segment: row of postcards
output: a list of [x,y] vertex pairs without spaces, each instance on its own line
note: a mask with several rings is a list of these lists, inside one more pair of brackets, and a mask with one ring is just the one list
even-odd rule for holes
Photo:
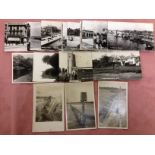
[[153,23],[147,23],[125,22],[119,22],[105,21],[99,20],[101,21],[89,20],[83,20],[79,22],[65,22],[50,20],[47,21],[43,20],[40,22],[30,22],[22,23],[24,22],[19,23],[15,22],[5,24],[5,34],[4,43],[5,41],[4,51],[8,52],[34,51],[48,51],[63,50],[67,51],[72,50],[100,50],[104,51],[113,50],[128,50],[149,51],[154,49],[154,27]]
[[124,52],[116,50],[109,52],[80,52],[76,51],[72,52],[55,52],[51,53],[47,52],[42,53],[38,52],[30,53],[12,53],[12,82],[15,83],[52,82],[76,82],[81,81],[104,80],[136,80],[142,78],[140,55],[138,51],[128,51]]
[[100,81],[98,84],[98,90],[95,91],[94,88],[95,83],[91,82],[67,83],[51,83],[33,84],[33,121],[32,128],[33,132],[48,132],[53,131],[76,130],[92,129],[101,128],[126,129],[128,129],[128,82]]

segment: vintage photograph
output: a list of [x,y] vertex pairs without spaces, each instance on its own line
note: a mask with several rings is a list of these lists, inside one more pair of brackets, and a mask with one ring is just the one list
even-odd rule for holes
[[31,83],[33,79],[32,74],[33,76],[33,53],[13,53],[12,56],[12,83]]
[[92,50],[94,49],[99,50],[97,49],[107,50],[107,38],[108,26],[108,22],[104,21],[82,21],[82,36],[81,49],[84,50]]
[[4,51],[8,52],[21,51],[19,52],[26,51],[37,50],[41,50],[41,27],[39,22],[29,22],[25,23],[9,23],[5,24],[5,37],[4,41],[5,43],[4,47]]
[[43,83],[41,84],[34,84],[34,92],[33,115],[33,131],[36,132],[55,131],[63,131],[64,129],[64,84],[60,83],[48,84],[50,83]]
[[33,77],[33,81],[38,82],[56,82],[58,80],[59,72],[59,55],[56,51],[56,53],[34,53],[34,64]]
[[91,52],[59,52],[59,65],[60,69],[59,76],[59,81],[69,82],[76,81],[89,81],[93,79],[92,59],[92,55]]
[[103,128],[126,129],[128,128],[128,86],[127,82],[123,82],[105,81],[99,81],[98,86],[99,95],[98,102],[99,100],[98,112],[99,116],[97,117],[99,118],[98,121],[99,128]]
[[59,21],[41,21],[41,46],[42,50],[58,50],[62,49],[62,23]]
[[66,126],[67,130],[73,130],[88,129],[92,129],[96,128],[95,108],[94,97],[94,91],[93,82],[81,82],[79,83],[66,83],[65,86],[65,96],[66,114],[66,124],[67,122]]
[[63,49],[67,51],[68,50],[79,50],[80,48],[80,44],[81,40],[80,39],[80,35],[81,23],[79,22],[64,22],[63,25]]
[[93,79],[96,80],[112,80],[110,79],[119,80],[134,80],[142,78],[142,73],[141,66],[140,55],[138,51],[128,51],[124,52],[115,50],[117,51],[101,52],[92,52],[93,66]]
[[120,50],[141,50],[139,51],[146,50],[153,50],[154,48],[154,32],[153,30],[154,28],[152,23],[138,23],[120,22],[108,22],[108,47],[109,49]]

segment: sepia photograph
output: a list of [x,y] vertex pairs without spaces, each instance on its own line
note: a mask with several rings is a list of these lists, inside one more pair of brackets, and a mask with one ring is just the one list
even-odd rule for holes
[[99,81],[98,86],[98,93],[99,91],[98,100],[99,103],[98,108],[98,122],[99,128],[104,128],[123,129],[128,129],[128,86],[127,82],[123,82],[105,81]]
[[5,24],[5,37],[4,41],[5,43],[4,47],[4,51],[9,52],[15,52],[15,51],[19,52],[35,50],[41,50],[41,27],[39,22],[29,22],[25,23],[9,23]]
[[60,69],[59,76],[59,81],[69,82],[76,81],[89,81],[93,79],[92,59],[92,55],[91,52],[59,52],[59,65]]
[[93,66],[93,79],[96,80],[114,80],[134,80],[141,79],[142,77],[141,63],[140,59],[140,55],[138,51],[125,51],[127,52],[119,51],[111,51],[107,52],[92,52]]
[[68,50],[79,50],[80,48],[80,44],[81,40],[80,39],[80,35],[81,23],[79,22],[64,22],[63,25],[63,49],[67,51]]
[[33,77],[33,81],[38,82],[56,82],[58,80],[59,72],[59,54],[57,53],[34,53],[34,64]]
[[65,96],[66,114],[66,126],[67,130],[74,130],[91,129],[95,129],[96,127],[95,107],[94,96],[94,91],[93,82],[83,82],[81,83],[66,83],[65,86]]
[[33,132],[38,132],[57,131],[63,131],[64,129],[64,84],[57,83],[51,84],[47,83],[43,83],[41,84],[34,84],[34,88],[33,90],[34,92],[33,97],[34,95],[33,112]]
[[152,23],[138,23],[120,22],[108,22],[108,49],[121,50],[141,50],[139,51],[146,50],[153,50],[154,48],[154,28]]
[[82,23],[82,36],[81,49],[84,50],[95,50],[93,49],[99,50],[97,49],[107,50],[107,38],[108,26],[108,22],[104,21],[84,21],[80,22]]
[[44,51],[51,50],[58,50],[62,49],[62,22],[58,21],[41,21],[41,47],[43,51],[46,50]]
[[12,83],[31,83],[33,79],[33,53],[13,53],[12,56]]

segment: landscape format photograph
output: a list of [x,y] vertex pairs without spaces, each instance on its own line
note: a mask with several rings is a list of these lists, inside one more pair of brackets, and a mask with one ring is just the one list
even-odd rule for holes
[[66,126],[67,130],[72,130],[77,129],[75,130],[86,129],[91,129],[96,128],[95,108],[94,97],[94,91],[93,82],[84,82],[80,83],[76,82],[78,83],[66,83],[65,86],[65,95],[66,113],[66,124],[67,122]]
[[59,52],[59,64],[60,70],[59,77],[59,81],[69,82],[78,81],[89,81],[93,79],[92,59],[92,55],[91,52],[81,52],[77,51],[79,52]]
[[93,79],[96,80],[107,80],[111,79],[118,80],[134,80],[142,78],[142,72],[141,68],[140,55],[138,51],[125,51],[127,52],[119,51],[109,51],[108,53],[106,52],[92,52],[93,66]]
[[19,51],[17,52],[36,50],[41,50],[41,27],[39,22],[30,22],[24,23],[24,22],[22,23],[9,23],[5,24],[5,37],[4,41],[5,41],[4,49],[6,52],[10,52]]
[[32,78],[33,72],[33,53],[13,53],[12,56],[12,82],[15,83],[27,83],[32,82],[33,76]]
[[38,82],[54,82],[58,80],[59,72],[59,54],[57,53],[34,53],[34,64],[33,77],[33,81]]
[[99,50],[97,49],[107,50],[107,38],[108,26],[108,22],[104,21],[83,21],[81,22],[82,26],[82,36],[81,49],[84,50],[95,50],[93,49]]
[[128,127],[128,98],[127,100],[128,92],[128,87],[127,82],[122,82],[104,81],[99,81],[98,85],[99,97],[98,102],[99,100],[99,105],[98,110],[99,118],[98,122],[99,128],[117,128],[127,129]]
[[41,21],[41,47],[43,51],[46,50],[44,51],[51,50],[57,50],[62,49],[62,22],[56,21]]
[[42,84],[35,84],[34,87],[34,102],[33,115],[34,113],[33,120],[33,131],[40,131],[44,132],[45,130],[48,131],[59,131],[64,130],[64,107],[64,84],[54,84],[44,83]]
[[154,48],[154,32],[153,30],[154,28],[152,23],[138,23],[120,22],[108,22],[108,47],[109,49],[120,50],[153,50]]
[[80,22],[64,22],[63,25],[63,49],[66,50],[79,50],[80,48],[80,41],[81,43],[80,37],[81,39],[80,34],[80,30],[81,26]]

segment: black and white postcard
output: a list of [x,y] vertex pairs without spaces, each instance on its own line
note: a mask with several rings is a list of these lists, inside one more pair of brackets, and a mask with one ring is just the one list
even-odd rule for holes
[[44,51],[51,50],[58,50],[62,49],[62,22],[58,21],[41,21],[41,47],[43,51],[46,50]]
[[69,82],[76,81],[89,81],[93,79],[93,75],[92,60],[92,56],[91,52],[82,52],[76,51],[78,52],[59,52],[59,64],[60,70],[59,77],[59,81]]
[[37,50],[41,50],[41,27],[40,22],[23,22],[21,23],[6,23],[5,26],[5,34],[4,43],[5,43],[4,47],[4,51],[7,52],[19,52],[28,51]]
[[108,26],[108,22],[104,21],[86,21],[86,20],[81,22],[82,24],[82,30],[81,34],[82,32],[81,48],[83,50],[97,50],[101,49],[106,51],[107,49],[107,38]]
[[50,84],[48,83],[45,83],[41,84],[34,84],[33,97],[33,132],[41,132],[60,131],[64,131],[64,84],[60,83],[54,83]]
[[54,82],[58,81],[59,71],[59,55],[56,51],[56,53],[34,53],[34,64],[33,77],[33,81],[36,82]]
[[33,76],[33,53],[13,53],[12,56],[12,82],[15,83],[31,83],[33,79],[32,74]]
[[108,52],[92,52],[93,66],[93,79],[96,80],[135,80],[140,79],[142,78],[141,63],[140,59],[140,55],[138,51],[125,51],[127,52],[119,51],[110,51]]
[[153,30],[154,28],[152,23],[138,23],[120,22],[108,22],[108,47],[109,49],[120,50],[138,50],[143,51],[153,50],[154,48],[154,32]]
[[93,82],[83,82],[81,83],[66,83],[65,86],[65,96],[66,114],[66,129],[69,130],[74,130],[91,129],[95,129],[96,127],[95,107],[94,98],[94,91]]
[[105,128],[122,129],[127,129],[128,127],[128,86],[127,82],[123,82],[105,81],[99,81],[98,86],[98,103],[98,124],[99,128]]
[[64,22],[63,25],[63,50],[79,50],[80,48],[80,42],[81,42],[80,38],[82,37],[80,37],[81,33],[80,35],[81,23],[79,22]]

